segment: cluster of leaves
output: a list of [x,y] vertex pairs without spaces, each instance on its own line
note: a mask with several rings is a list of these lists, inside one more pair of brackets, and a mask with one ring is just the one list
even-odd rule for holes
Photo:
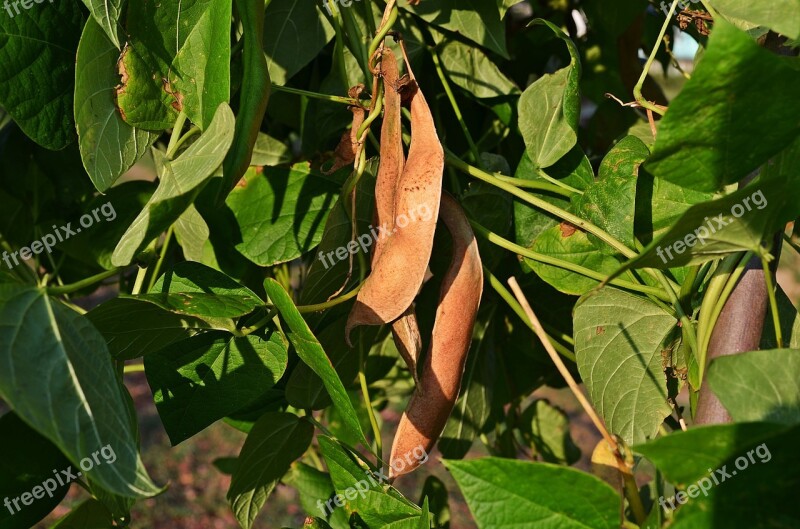
[[[126,526],[135,500],[160,494],[141,462],[136,415],[123,381],[127,366],[142,364],[170,442],[178,445],[219,420],[248,434],[238,458],[217,464],[232,476],[228,498],[241,527],[250,528],[273,490],[281,483],[297,489],[303,511],[318,516],[319,505],[340,494],[345,506],[306,522],[309,527],[448,527],[446,485],[430,476],[417,503],[383,482],[352,499],[348,491],[381,464],[380,411],[404,403],[414,386],[386,329],[359,329],[351,350],[344,341],[344,322],[367,259],[326,263],[318,259],[369,230],[377,158],[371,158],[356,188],[355,212],[340,197],[349,170],[326,174],[320,168],[348,125],[347,87],[372,81],[367,50],[386,3],[376,0],[318,5],[308,0],[267,0],[262,19],[260,2],[220,0],[169,2],[86,1],[46,3],[0,21],[0,243],[9,254],[102,204],[113,203],[115,219],[95,224],[35,258],[35,266],[9,266],[0,272],[0,398],[13,410],[0,417],[0,497],[15,497],[109,444],[118,460],[94,467],[82,480],[93,496],[56,524],[62,527]],[[480,527],[620,527],[620,506],[628,499],[625,525],[644,527],[793,527],[800,524],[800,510],[791,495],[800,483],[800,464],[794,448],[800,437],[800,315],[780,290],[774,303],[778,321],[766,323],[762,349],[716,360],[705,370],[707,341],[726,294],[750,256],[773,257],[773,237],[800,214],[800,100],[792,90],[800,81],[798,58],[777,56],[756,43],[777,33],[800,38],[799,0],[771,1],[769,8],[742,0],[711,0],[715,15],[710,37],[689,29],[702,46],[689,82],[671,102],[642,70],[640,48],[666,66],[672,59],[657,34],[673,22],[646,2],[475,0],[425,0],[414,7],[401,2],[393,29],[402,34],[417,78],[429,97],[447,155],[445,186],[464,206],[478,235],[487,283],[458,403],[437,446]],[[556,348],[583,383],[608,429],[635,452],[637,475],[653,478],[638,492],[569,467],[579,458],[565,413],[531,393],[541,386],[563,383],[529,328],[532,324],[503,284],[517,275]],[[692,500],[673,515],[657,502],[766,442],[772,459]],[[736,422],[680,432],[670,401],[688,383],[693,413],[700,384],[709,384]],[[657,253],[759,191],[768,207],[754,208],[665,263]],[[441,236],[417,307],[422,336],[429,336],[450,242]],[[654,137],[644,116],[605,97],[610,92],[624,99],[639,85],[648,100],[670,105]],[[63,488],[16,514],[0,511],[0,528],[30,527],[67,495]],[[76,303],[111,276],[119,276],[119,295],[84,312]],[[479,439],[491,457],[462,460]],[[119,178],[135,165],[158,180]],[[251,168],[239,176],[231,157],[244,152]],[[741,190],[734,185],[755,170],[759,175]],[[269,77],[257,74],[262,47]],[[258,110],[272,84],[266,117]],[[774,338],[777,323],[788,348]]]

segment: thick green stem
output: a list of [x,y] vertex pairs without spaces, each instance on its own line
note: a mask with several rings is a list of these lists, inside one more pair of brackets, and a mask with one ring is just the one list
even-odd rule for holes
[[120,273],[120,269],[116,269],[105,271],[77,282],[70,284],[61,286],[47,287],[47,293],[54,296],[58,295],[69,294],[86,288]]

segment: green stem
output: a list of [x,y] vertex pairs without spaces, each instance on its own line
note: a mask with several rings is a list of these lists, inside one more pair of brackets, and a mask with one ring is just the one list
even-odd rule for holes
[[145,277],[147,273],[147,267],[141,267],[137,272],[133,288],[131,294],[133,295],[137,295],[141,293],[142,288],[144,284]]
[[192,126],[178,141],[174,147],[174,151],[177,152],[184,143],[190,138],[194,135],[200,133],[201,129],[196,126]]
[[554,193],[569,199],[574,194],[566,188],[554,183],[544,182],[537,180],[529,180],[520,178],[495,175],[498,180],[515,186],[521,188],[535,189],[537,190]]
[[148,286],[148,292],[152,289],[157,279],[159,274],[166,255],[173,235],[174,227],[171,225],[166,234],[164,242],[162,246],[160,254],[152,273]]
[[435,67],[453,111],[465,137],[469,147],[471,156],[473,162],[483,169],[483,166],[480,160],[480,154],[464,120],[456,99],[443,69],[438,53],[436,49],[432,49],[431,54]]
[[[493,244],[538,262],[561,268],[581,275],[602,283],[608,277],[603,274],[576,264],[533,251],[516,244],[492,232],[471,219],[470,224],[477,233]],[[653,296],[664,301],[670,301],[670,297],[662,290],[654,287],[640,285],[615,278],[609,282],[615,286]]]
[[667,29],[671,24],[672,19],[674,12],[679,0],[673,0],[665,21],[661,29],[652,51],[645,64],[641,75],[633,89],[634,98],[641,106],[663,116],[665,112],[657,106],[644,99],[642,92],[643,85],[649,73],[651,67],[655,59],[659,48]]
[[537,167],[537,174],[541,177],[548,181],[565,190],[570,192],[570,194],[578,194],[582,195],[584,191],[582,191],[556,179],[547,174],[543,169]]
[[398,9],[396,5],[396,0],[388,0],[388,4],[392,4],[390,13],[388,19],[381,26],[379,31],[370,44],[368,51],[368,57],[371,58],[374,54],[383,40],[394,25],[398,16]]
[[[358,377],[361,391],[367,411],[375,442],[377,461],[379,467],[383,459],[381,431],[380,430],[370,396],[365,371],[366,356],[365,353],[365,344],[363,339],[359,339],[359,368]],[[361,328],[358,333],[362,333]]]
[[767,291],[769,298],[771,311],[775,333],[777,348],[784,348],[783,341],[782,332],[777,303],[775,292],[775,286],[773,280],[771,271],[766,256],[762,254],[761,258]]
[[480,169],[463,162],[450,151],[446,150],[446,163],[452,166],[468,175],[497,187],[536,207],[554,215],[586,232],[591,233],[629,259],[635,257],[637,254],[614,237],[595,225],[563,209],[553,205],[540,198],[535,196],[499,179],[495,176]]
[[329,301],[322,303],[310,305],[305,305],[297,306],[297,309],[301,314],[317,312],[323,311],[350,300],[356,296],[363,285],[363,282],[347,293],[337,297]]
[[55,295],[69,294],[83,289],[93,285],[115,275],[119,274],[121,269],[115,267],[115,269],[105,271],[90,277],[74,283],[62,286],[47,287],[47,294],[57,296]]
[[182,110],[177,117],[172,131],[167,149],[166,157],[171,160],[174,154],[179,139],[180,139],[183,127],[187,119],[187,115]]
[[[484,266],[484,274],[488,279],[490,284],[498,294],[520,318],[526,326],[533,330],[534,328],[518,301],[514,297],[497,278],[493,275],[489,269]],[[576,360],[575,353],[553,338],[551,332],[553,328],[547,329],[547,334],[557,352],[574,363]],[[557,332],[562,338],[567,336]],[[543,327],[551,327],[543,325]]]
[[334,59],[333,57],[334,67],[339,70],[339,74],[346,87],[350,87],[350,82],[348,78],[344,53],[344,44],[345,36],[342,27],[342,21],[340,13],[335,1],[329,1],[328,5],[331,12],[331,19],[335,32]]
[[285,86],[281,86],[273,83],[271,86],[274,91],[289,93],[327,101],[336,103],[354,106],[361,104],[359,100],[352,98],[319,93]]
[[128,365],[124,366],[124,371],[123,369],[124,374],[138,373],[143,372],[145,371],[144,366],[143,364],[131,364],[133,365]]

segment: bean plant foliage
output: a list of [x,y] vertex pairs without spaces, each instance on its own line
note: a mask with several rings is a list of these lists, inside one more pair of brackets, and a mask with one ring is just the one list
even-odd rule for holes
[[[790,225],[800,214],[800,61],[800,1],[693,0],[681,2],[545,0],[132,0],[33,2],[5,2],[0,21],[0,502],[0,529],[29,528],[54,511],[71,485],[50,479],[71,466],[88,495],[52,527],[77,528],[138,527],[130,511],[138,501],[157,508],[169,483],[156,483],[143,462],[137,415],[126,382],[144,370],[160,420],[174,447],[221,421],[247,435],[239,454],[203,454],[231,479],[227,499],[240,527],[277,527],[269,499],[279,488],[294,488],[301,513],[294,528],[458,528],[447,501],[460,495],[479,528],[800,528],[800,315],[770,273],[781,252],[800,251]],[[761,259],[769,297],[760,345],[710,361],[711,335],[746,263]],[[534,391],[581,382],[602,438],[592,453],[580,452],[570,433],[570,416]],[[705,398],[700,389],[713,391],[731,420],[716,425],[692,420]],[[678,62],[672,52],[678,31],[700,44],[694,60]],[[419,437],[425,456],[394,453]],[[103,448],[116,454],[113,462],[96,464]],[[422,490],[407,492],[412,467]],[[671,68],[665,83],[656,83],[658,67]],[[442,462],[447,483],[430,474]]]

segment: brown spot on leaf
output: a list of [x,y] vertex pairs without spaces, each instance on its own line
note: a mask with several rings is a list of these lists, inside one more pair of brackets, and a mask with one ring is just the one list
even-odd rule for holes
[[561,232],[562,238],[567,238],[574,234],[578,230],[575,226],[565,221],[559,225]]
[[126,66],[124,62],[130,48],[128,44],[126,43],[117,62],[117,69],[120,76],[120,83],[115,87],[114,92],[115,106],[124,120],[126,120],[126,116],[124,111],[120,106],[117,99],[126,92],[125,91],[129,77]]
[[596,335],[601,335],[605,333],[605,328],[602,326],[597,326],[596,329]]

